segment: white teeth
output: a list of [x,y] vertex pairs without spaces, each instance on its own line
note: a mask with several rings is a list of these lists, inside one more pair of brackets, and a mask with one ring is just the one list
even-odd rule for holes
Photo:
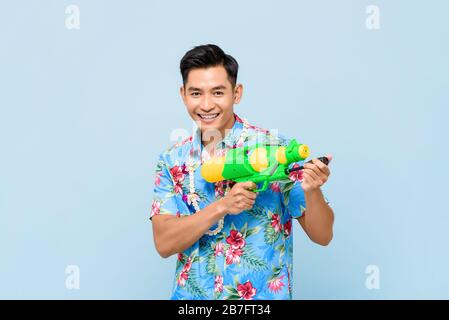
[[212,119],[216,118],[219,114],[217,113],[215,114],[199,114],[200,117],[204,119]]

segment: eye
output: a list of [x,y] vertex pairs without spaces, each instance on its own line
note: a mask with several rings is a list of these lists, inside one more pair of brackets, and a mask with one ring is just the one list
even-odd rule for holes
[[214,95],[218,96],[222,96],[224,93],[221,91],[217,91],[213,93],[215,94]]
[[192,96],[196,97],[200,95],[200,93],[198,92],[192,92],[191,95]]

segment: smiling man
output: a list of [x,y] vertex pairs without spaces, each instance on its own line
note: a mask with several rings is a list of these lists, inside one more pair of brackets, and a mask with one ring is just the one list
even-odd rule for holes
[[243,92],[243,86],[237,83],[238,64],[234,58],[226,54],[217,45],[202,45],[189,50],[181,60],[180,67],[183,82],[180,93],[189,115],[199,127],[194,135],[185,140],[170,147],[160,155],[157,167],[151,216],[155,246],[160,255],[165,258],[177,253],[177,262],[171,299],[292,299],[293,247],[292,220],[297,220],[312,241],[325,246],[331,241],[334,215],[320,189],[327,180],[330,173],[328,166],[315,158],[312,163],[304,163],[304,170],[292,172],[289,181],[272,182],[268,190],[258,193],[250,191],[258,186],[251,182],[234,183],[227,181],[207,183],[200,174],[202,163],[215,155],[224,155],[229,149],[263,142],[287,146],[290,140],[280,136],[275,136],[267,130],[251,125],[234,113],[234,105],[240,102]]

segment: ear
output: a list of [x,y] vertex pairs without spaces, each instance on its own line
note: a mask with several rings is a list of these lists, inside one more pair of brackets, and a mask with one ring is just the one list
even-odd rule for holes
[[183,84],[180,88],[180,94],[182,99],[184,103],[185,104],[186,104],[185,97],[185,91],[184,86]]
[[234,89],[234,104],[238,104],[240,101],[242,97],[243,93],[243,85],[241,84],[237,84]]

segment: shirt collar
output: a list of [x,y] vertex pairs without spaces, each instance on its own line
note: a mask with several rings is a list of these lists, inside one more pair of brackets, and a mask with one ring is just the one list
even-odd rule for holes
[[[225,137],[220,141],[216,143],[216,149],[234,148],[238,141],[242,132],[243,128],[243,121],[235,113],[234,115],[235,121],[233,127],[230,129],[225,130]],[[199,127],[197,127],[194,134],[192,141],[192,148],[191,153],[194,153],[195,158],[201,154],[203,147],[201,140],[201,131]]]

